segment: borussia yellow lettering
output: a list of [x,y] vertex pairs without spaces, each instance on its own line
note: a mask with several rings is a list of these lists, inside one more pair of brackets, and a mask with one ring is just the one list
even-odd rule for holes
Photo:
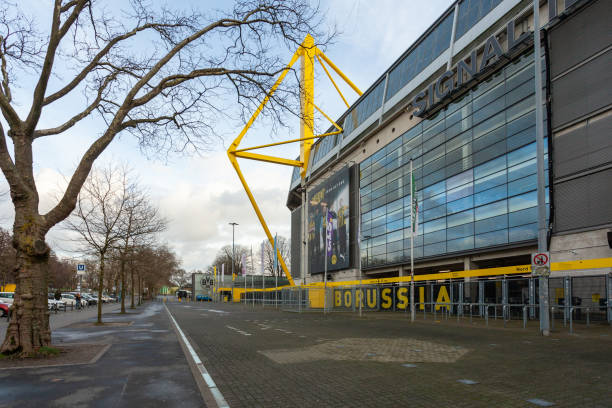
[[436,302],[437,303],[436,308],[436,310],[440,310],[441,307],[445,307],[448,310],[450,310],[450,305],[440,305],[440,303],[450,303],[450,298],[447,291],[446,286],[441,286],[438,295]]
[[424,311],[425,305],[424,306],[425,298],[424,292],[425,288],[422,286],[418,288],[419,290],[419,309]]
[[400,309],[404,309],[407,307],[408,303],[408,299],[406,295],[408,288],[405,287],[401,287],[397,289],[397,295],[398,301],[397,308]]
[[338,307],[342,306],[342,295],[341,291],[335,291],[334,295],[335,301],[334,305]]
[[392,305],[392,300],[390,294],[392,289],[388,288],[383,288],[381,292],[382,303],[381,306],[384,309],[389,309]]
[[347,308],[352,306],[352,291],[348,290],[344,292],[344,301],[345,305],[343,306],[347,307]]
[[367,304],[369,308],[376,308],[377,304],[377,290],[375,289],[370,289],[366,291],[367,297]]
[[355,295],[355,306],[357,307],[362,306],[360,307],[364,307],[363,300],[363,290],[361,289],[357,289]]

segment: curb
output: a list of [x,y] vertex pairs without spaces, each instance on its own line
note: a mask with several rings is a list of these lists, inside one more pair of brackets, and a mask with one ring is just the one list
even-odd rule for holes
[[200,391],[202,397],[207,406],[212,407],[225,408],[229,408],[229,406],[197,354],[194,350],[186,336],[183,332],[164,302],[164,307],[167,312],[184,354],[188,362],[195,381]]

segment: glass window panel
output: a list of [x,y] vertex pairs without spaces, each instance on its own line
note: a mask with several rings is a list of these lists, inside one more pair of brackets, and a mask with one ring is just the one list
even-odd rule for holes
[[459,161],[448,165],[447,164],[445,171],[447,177],[450,177],[466,170],[472,168],[473,165],[472,156],[469,156]]
[[498,216],[476,221],[474,225],[476,234],[480,234],[501,229],[504,229],[508,227],[508,218],[506,214]]
[[398,137],[392,141],[385,147],[388,155],[392,152],[395,151],[399,151],[399,155],[403,154],[400,152],[402,152],[401,148],[403,141],[402,136]]
[[425,245],[443,241],[447,240],[446,239],[446,230],[444,229],[442,230],[437,231],[430,233],[428,233],[424,234],[424,243]]
[[526,177],[508,183],[508,196],[512,196],[528,192],[537,188],[537,178],[535,174],[530,176]]
[[371,194],[371,199],[375,199],[382,196],[386,194],[386,187],[382,186],[384,187],[378,188],[380,189],[374,190]]
[[427,152],[445,142],[446,138],[444,132],[443,132],[436,135],[423,143],[423,152]]
[[530,95],[534,94],[534,80],[532,79],[515,88],[508,88],[512,89],[505,97],[506,102],[506,106],[510,106],[525,98]]
[[423,198],[424,199],[430,198],[444,192],[445,190],[445,184],[446,183],[442,182],[427,187],[422,190]]
[[387,243],[396,242],[394,241],[399,241],[403,240],[403,231],[397,231],[387,234]]
[[370,251],[370,255],[373,256],[384,254],[386,253],[386,245],[379,245],[381,246],[376,246],[371,248]]
[[471,94],[467,93],[459,99],[455,100],[447,105],[446,110],[446,112],[447,118],[459,109],[464,107],[470,104],[471,100]]
[[439,254],[442,254],[446,252],[446,242],[444,241],[445,242],[441,242],[429,245],[424,245],[423,250],[424,257],[425,256],[431,256]]
[[447,192],[447,200],[449,201],[453,201],[473,194],[473,183],[469,183],[464,185],[456,188]]
[[451,240],[447,241],[447,252],[455,252],[469,250],[474,248],[474,236],[468,236],[468,237]]
[[398,169],[392,172],[387,175],[387,183],[395,180],[399,178],[403,175],[403,169]]
[[503,155],[506,151],[506,144],[503,140],[484,149],[477,152],[473,155],[473,159],[475,164],[479,164],[484,163],[496,157]]
[[422,179],[423,186],[427,186],[433,184],[445,179],[445,170],[443,167],[442,169],[424,176]]
[[504,244],[508,243],[508,229],[504,229],[500,230],[483,234],[477,235],[475,237],[475,248],[481,247],[485,247]]
[[375,219],[386,214],[386,208],[385,206],[374,209],[372,212],[372,219]]
[[386,223],[386,216],[383,216],[372,220],[371,223],[371,227],[374,228],[385,225]]
[[400,209],[398,210],[397,210],[387,214],[386,218],[388,223],[389,222],[396,221],[403,218],[403,211],[404,210]]
[[[477,111],[476,110],[472,116],[473,124],[481,123],[481,122],[504,109],[506,105],[505,103],[505,99],[503,96],[498,99],[490,103],[481,109]],[[500,121],[503,123],[503,120]]]
[[[462,107],[452,113],[447,114],[445,123],[448,130],[451,126],[458,123],[456,122],[462,122],[469,119],[472,112],[472,103],[467,103]],[[467,125],[468,127],[471,126],[471,121]],[[466,125],[461,124],[460,123],[460,128]]]
[[387,263],[397,263],[402,261],[403,259],[403,251],[400,250],[400,251],[389,253],[387,255],[386,259]]
[[512,197],[508,200],[509,202],[509,211],[512,212],[516,211],[535,206],[537,205],[537,193],[538,192],[534,191],[529,193],[518,196]]
[[514,242],[530,240],[537,239],[537,222],[532,224],[524,225],[512,228],[509,229],[509,241]]
[[537,163],[535,158],[530,160],[529,160],[512,167],[508,168],[508,180],[510,181],[514,180],[533,174],[537,173]]
[[444,156],[445,152],[445,147],[446,146],[442,145],[438,147],[429,152],[424,154],[423,157],[423,163],[425,164],[429,162]]
[[385,205],[386,203],[386,195],[380,197],[379,198],[373,199],[371,204],[373,208],[377,208]]
[[537,222],[537,207],[528,208],[518,211],[509,213],[508,218],[509,216],[509,226],[512,227]]
[[472,141],[473,149],[474,151],[478,151],[483,149],[489,146],[499,142],[505,140],[506,134],[506,130],[504,126],[501,126],[493,131],[482,136]]
[[398,199],[400,200],[397,200],[388,204],[386,208],[387,208],[387,213],[390,213],[403,208],[403,199]]
[[[421,246],[417,247],[415,246],[413,251],[414,253],[414,257],[415,259],[424,257],[423,256],[423,247]],[[405,249],[404,252],[404,256],[406,259],[410,259],[410,248],[408,245],[408,250]]]
[[507,187],[505,184],[494,188],[480,192],[481,193],[474,194],[474,205],[477,206],[493,202],[507,197]]
[[428,233],[440,230],[446,228],[446,219],[444,218],[440,218],[442,219],[439,219],[423,223],[423,227],[424,233]]
[[536,143],[532,143],[517,150],[508,153],[508,167],[511,167],[519,163],[523,162],[536,156]]
[[507,123],[507,133],[509,136],[517,133],[527,128],[531,127],[535,125],[535,111],[533,111]]
[[480,192],[499,185],[505,184],[507,179],[506,174],[506,169],[500,171],[479,179],[475,181],[474,186],[474,192]]
[[534,108],[535,104],[534,99],[533,95],[512,106],[506,110],[506,120],[511,121],[523,115]]
[[450,152],[451,151],[471,141],[472,139],[472,133],[471,129],[449,140],[446,144],[446,151]]
[[447,233],[447,239],[450,240],[463,237],[472,236],[474,235],[474,223],[470,222],[468,223],[448,228],[446,231]]
[[440,134],[443,134],[445,127],[444,116],[439,113],[437,117],[433,120],[438,122],[433,126],[427,129],[428,124],[426,123],[423,124],[425,130],[423,132],[423,142],[424,144],[431,138]]
[[534,72],[533,63],[530,62],[529,65],[523,67],[519,70],[511,75],[507,75],[506,82],[508,90],[516,89],[519,85],[534,77]]
[[460,147],[448,153],[447,153],[445,162],[448,164],[453,163],[457,161],[466,159],[467,158],[471,158],[472,152],[472,143],[467,143]]
[[428,163],[423,166],[423,173],[426,174],[430,174],[443,168],[444,168],[445,164],[445,157],[439,157],[441,158],[432,161]]
[[439,218],[446,215],[446,208],[445,204],[440,206],[432,209],[426,210],[423,213],[424,221],[428,221],[434,219]]
[[402,197],[404,193],[403,188],[400,188],[391,192],[387,193],[386,198],[387,203],[389,203],[397,200],[397,199]]
[[504,111],[477,125],[473,129],[473,138],[477,138],[504,124],[505,122],[504,115]]
[[387,222],[387,227],[386,231],[389,232],[398,230],[403,228],[403,219],[399,219],[399,220],[391,222]]
[[443,193],[425,200],[423,200],[423,206],[422,208],[426,210],[432,208],[437,207],[446,203],[446,197],[445,193]]
[[514,150],[520,147],[535,141],[535,126],[533,126],[513,135],[513,136],[507,138],[506,143],[507,141],[507,150],[510,151]]
[[[423,245],[423,235],[415,235],[414,240],[414,247],[418,247]],[[410,248],[411,243],[410,242],[410,233],[408,232],[409,233],[404,232],[404,248]]]
[[459,4],[457,21],[455,31],[455,39],[458,39],[466,33],[471,28],[494,8],[501,3],[502,0],[462,0]]
[[386,244],[386,235],[382,235],[380,236],[375,237],[371,239],[370,239],[372,248],[373,247],[380,246],[382,245],[384,248],[384,244]]
[[489,105],[494,101],[498,100],[505,92],[505,84],[501,75],[497,75],[494,80],[499,81],[498,84],[492,87],[481,95],[474,98],[472,103],[474,111],[478,111],[480,109]]
[[474,168],[474,178],[477,179],[481,178],[504,169],[506,168],[506,156],[502,156],[500,157],[482,164]]
[[447,224],[448,228],[463,224],[470,222],[473,222],[474,218],[474,211],[475,210],[471,209],[466,211],[448,216],[447,219]]
[[456,187],[461,186],[472,181],[473,179],[473,173],[471,169],[467,171],[462,173],[455,176],[451,177],[446,180],[446,189],[451,190]]
[[464,198],[447,203],[447,214],[451,214],[460,212],[473,207],[473,196],[469,196]]
[[475,220],[479,220],[496,216],[507,213],[508,212],[507,207],[507,200],[503,200],[498,202],[490,204],[475,208]]

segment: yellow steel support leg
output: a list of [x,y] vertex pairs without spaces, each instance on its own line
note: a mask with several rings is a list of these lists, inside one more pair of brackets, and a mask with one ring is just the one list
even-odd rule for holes
[[[240,133],[227,150],[228,157],[240,180],[271,245],[274,245],[274,239],[252,194],[241,171],[237,161],[237,157],[299,167],[302,178],[305,178],[309,163],[311,150],[315,139],[341,133],[342,129],[314,104],[314,62],[319,56],[353,89],[361,96],[361,91],[316,47],[312,36],[307,35],[300,47],[294,54],[286,67]],[[240,149],[238,147],[245,134],[252,125],[291,68],[301,56],[302,61],[301,72],[301,115],[300,138],[287,141]],[[246,152],[251,150],[300,141],[300,160],[293,160]],[[339,130],[318,135],[314,135],[314,111],[315,107]],[[292,277],[279,250],[276,252],[281,266],[291,286],[295,285]],[[346,100],[332,78],[332,82],[344,101]],[[327,70],[319,59],[320,63],[331,78]]]

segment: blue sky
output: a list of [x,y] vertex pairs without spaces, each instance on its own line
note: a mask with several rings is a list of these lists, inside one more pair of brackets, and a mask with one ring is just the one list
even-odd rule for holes
[[[253,245],[254,251],[265,235],[226,156],[225,149],[241,130],[240,126],[231,126],[221,129],[225,139],[216,143],[199,156],[183,157],[174,156],[165,161],[149,160],[140,153],[136,141],[126,134],[113,142],[97,161],[100,165],[116,160],[129,163],[162,212],[170,220],[169,229],[160,236],[161,240],[168,243],[181,257],[185,270],[201,269],[209,265],[218,249],[231,242],[231,228],[227,223],[232,221],[240,224],[236,229],[236,242],[243,245]],[[326,54],[362,90],[366,90],[399,55],[415,41],[451,4],[451,0],[414,1],[385,0],[369,1],[330,0],[320,2],[328,24],[336,25],[341,33],[336,42],[328,47]],[[83,152],[103,125],[100,121],[90,120],[58,137],[38,140],[35,146],[35,172],[41,198],[41,211],[49,210],[64,184],[64,179],[70,176]],[[290,214],[285,205],[291,172],[289,167],[241,160],[241,166],[272,231],[289,237],[290,229]],[[316,102],[334,119],[341,114],[344,106],[327,79],[322,76],[315,84]],[[48,234],[48,241],[59,253],[71,256],[69,244],[63,239],[65,232],[57,226]],[[264,123],[258,123],[254,131],[248,133],[244,144],[269,143],[273,141]],[[57,124],[57,118],[65,115],[65,105],[45,110],[41,123],[50,125]],[[12,204],[6,199],[0,203],[0,223],[6,228],[12,227]],[[47,24],[43,7],[47,1],[30,0],[19,3],[32,6],[41,22]],[[221,1],[193,1],[190,6],[222,8],[230,3]],[[275,150],[278,154],[293,158],[299,154],[299,147],[295,145]],[[16,93],[26,107],[31,90],[25,86]],[[346,89],[344,93],[352,103],[357,95]],[[56,77],[50,87],[63,83],[62,78]],[[293,138],[299,136],[296,120],[294,134],[286,136]],[[285,50],[287,61],[295,50]],[[2,190],[8,189],[2,177]]]

